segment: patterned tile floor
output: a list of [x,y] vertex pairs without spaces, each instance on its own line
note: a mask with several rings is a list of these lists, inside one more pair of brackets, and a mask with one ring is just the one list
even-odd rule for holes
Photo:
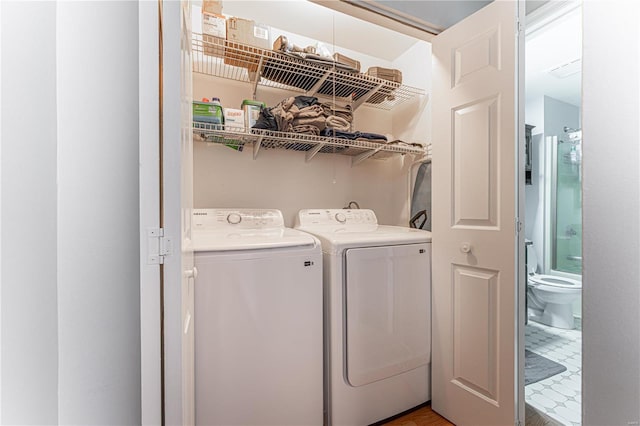
[[530,320],[525,328],[526,348],[538,354],[546,357],[567,367],[567,371],[538,382],[525,386],[525,402],[556,420],[568,426],[579,426],[581,422],[581,369],[582,361],[581,353],[582,337],[580,320],[576,318],[576,330],[565,330],[544,325]]

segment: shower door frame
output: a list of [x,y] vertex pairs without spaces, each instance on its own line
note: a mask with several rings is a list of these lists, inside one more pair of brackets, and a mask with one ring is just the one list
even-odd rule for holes
[[545,136],[545,170],[544,172],[545,192],[544,245],[544,260],[543,269],[544,273],[572,279],[582,281],[582,274],[576,274],[557,270],[552,268],[553,263],[552,260],[557,248],[557,241],[554,246],[553,241],[557,236],[557,222],[556,218],[557,200],[558,160],[558,136]]

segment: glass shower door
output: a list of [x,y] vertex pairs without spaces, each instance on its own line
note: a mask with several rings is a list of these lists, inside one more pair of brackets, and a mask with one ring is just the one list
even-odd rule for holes
[[581,275],[582,271],[582,170],[581,166],[582,152],[582,145],[581,131],[567,131],[561,138],[554,137],[553,150],[553,172],[551,216],[552,214],[551,269],[562,272]]

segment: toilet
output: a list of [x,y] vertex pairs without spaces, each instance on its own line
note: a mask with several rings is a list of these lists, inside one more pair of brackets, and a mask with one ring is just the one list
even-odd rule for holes
[[528,318],[537,322],[562,329],[575,329],[572,304],[581,296],[582,285],[580,281],[558,276],[537,274],[537,257],[532,244],[527,244],[527,264],[528,280],[527,284]]

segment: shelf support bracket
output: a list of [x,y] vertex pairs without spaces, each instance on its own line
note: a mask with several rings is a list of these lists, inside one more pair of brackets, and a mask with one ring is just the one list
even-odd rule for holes
[[324,143],[318,143],[318,144],[314,146],[311,150],[307,151],[305,160],[306,162],[310,162],[315,156],[326,144]]
[[249,77],[251,81],[252,87],[252,100],[256,100],[257,94],[257,87],[259,82],[261,78],[261,72],[263,64],[264,58],[265,57],[261,55],[258,63],[257,70],[258,71],[253,72],[249,71]]
[[381,89],[384,85],[384,83],[379,83],[376,87],[372,89],[364,95],[359,98],[353,104],[352,110],[354,111],[360,106],[367,101],[370,97]]
[[262,141],[263,139],[263,135],[259,135],[253,145],[253,158],[254,160],[257,158],[259,150],[260,150]]
[[329,77],[332,73],[331,69],[326,72],[310,90],[305,93],[306,96],[314,96],[319,90],[324,83]]
[[381,147],[367,151],[352,158],[352,162],[351,166],[353,167],[359,164],[381,150],[382,146]]

